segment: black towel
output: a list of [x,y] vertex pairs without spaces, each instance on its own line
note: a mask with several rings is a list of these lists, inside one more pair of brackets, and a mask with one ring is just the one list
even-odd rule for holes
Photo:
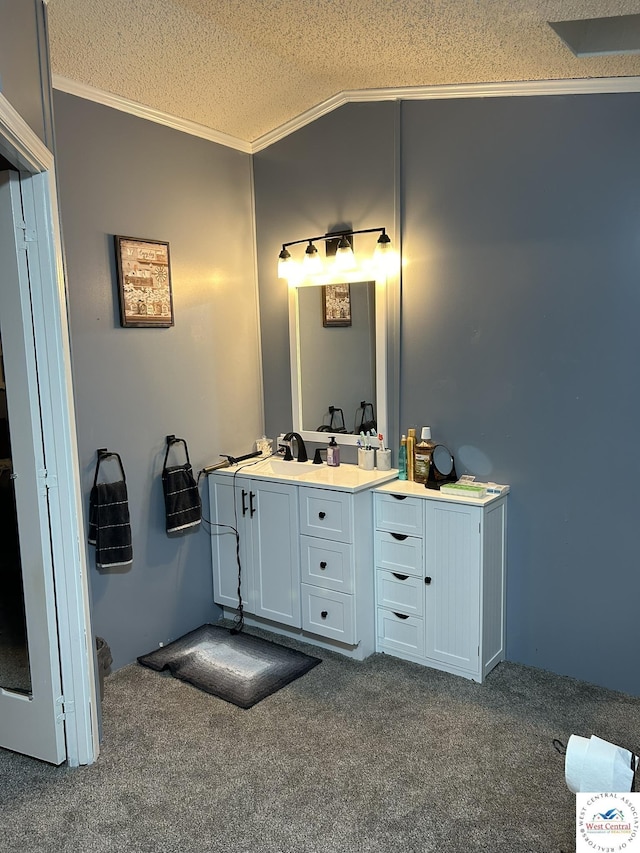
[[[201,524],[201,500],[191,467],[186,442],[182,439],[177,439],[173,436],[167,436],[167,446],[162,474],[166,516],[166,533],[175,533]],[[183,443],[187,460],[185,464],[168,467],[167,462],[170,448],[177,443]]]
[[[133,558],[133,552],[126,481],[121,460],[118,454],[99,450],[93,486],[90,495],[89,531],[88,542],[96,547],[96,567],[107,568],[131,565]],[[122,475],[122,480],[110,483],[97,483],[101,463],[108,457],[117,457]]]

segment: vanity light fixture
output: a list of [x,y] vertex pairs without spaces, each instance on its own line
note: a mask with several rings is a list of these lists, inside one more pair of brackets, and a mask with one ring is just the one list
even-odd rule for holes
[[[384,227],[366,229],[338,231],[299,240],[283,243],[278,262],[278,277],[285,279],[292,285],[300,284],[304,278],[310,279],[309,283],[326,283],[333,278],[344,279],[345,275],[372,275],[377,271],[385,275],[393,271],[395,256],[390,239]],[[353,249],[353,236],[359,234],[376,233],[380,232],[372,258],[366,258],[359,264]],[[331,262],[323,262],[314,243],[324,241],[326,247],[333,248],[334,256]],[[293,259],[288,249],[292,246],[303,244],[308,244],[301,264]],[[324,251],[327,256],[331,255],[332,251]]]

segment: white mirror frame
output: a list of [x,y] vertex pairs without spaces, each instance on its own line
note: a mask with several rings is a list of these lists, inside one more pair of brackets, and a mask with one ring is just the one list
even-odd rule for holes
[[[384,437],[385,443],[389,446],[388,394],[387,381],[388,369],[387,360],[388,338],[387,307],[387,281],[384,276],[375,278],[375,292],[376,394],[375,407],[378,430]],[[298,287],[303,286],[320,286],[316,283],[306,282],[298,285],[289,285],[289,326],[293,430],[301,435],[305,441],[327,443],[328,432],[302,429],[302,380],[300,368],[300,329],[298,307]],[[335,433],[337,443],[344,445],[356,445],[360,436],[353,434]],[[364,275],[360,273],[357,277],[357,281],[362,281]],[[345,276],[340,280],[344,281],[349,278]]]

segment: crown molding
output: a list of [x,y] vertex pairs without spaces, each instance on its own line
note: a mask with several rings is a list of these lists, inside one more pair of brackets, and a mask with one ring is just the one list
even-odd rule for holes
[[484,83],[456,84],[378,89],[346,90],[301,114],[290,121],[254,140],[252,144],[252,153],[257,153],[346,103],[415,100],[500,97],[510,97],[640,92],[640,76],[622,77]]
[[252,145],[248,142],[189,120],[180,118],[115,94],[107,92],[86,84],[78,83],[68,78],[54,74],[52,78],[52,85],[54,89],[89,100],[194,136],[208,140],[245,153],[252,153]]
[[52,82],[54,88],[166,126],[252,155],[263,150],[323,116],[348,103],[415,100],[591,94],[640,93],[640,76],[484,83],[456,84],[394,88],[346,90],[331,97],[271,131],[249,142],[158,110],[85,84],[81,84],[59,75],[53,75]]

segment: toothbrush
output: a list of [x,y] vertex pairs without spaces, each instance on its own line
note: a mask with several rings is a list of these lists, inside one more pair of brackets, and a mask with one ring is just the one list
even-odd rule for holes
[[360,433],[360,437],[362,441],[362,445],[366,450],[367,448],[367,441],[363,430]]
[[382,432],[378,434],[379,445],[379,449],[383,451],[385,450],[384,442],[384,438]]

